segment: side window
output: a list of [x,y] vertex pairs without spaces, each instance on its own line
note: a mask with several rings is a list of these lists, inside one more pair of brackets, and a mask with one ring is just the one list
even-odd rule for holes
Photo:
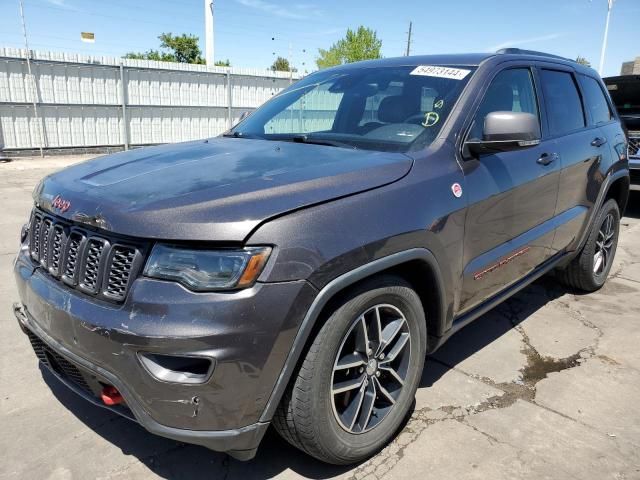
[[516,68],[502,71],[493,79],[476,113],[468,139],[481,140],[485,118],[489,113],[497,111],[526,112],[539,116],[537,102],[531,71],[527,68]]
[[587,110],[589,110],[593,123],[597,125],[602,123],[606,123],[612,119],[612,113],[608,103],[599,82],[592,78],[585,75],[579,75],[579,79],[585,96],[585,103]]
[[542,88],[544,95],[550,131],[551,135],[560,135],[585,127],[585,117],[579,93],[572,74],[567,72],[543,69],[541,72],[541,78]]

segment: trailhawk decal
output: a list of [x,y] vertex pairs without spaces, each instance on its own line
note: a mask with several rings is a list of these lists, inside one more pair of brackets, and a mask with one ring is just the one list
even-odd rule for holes
[[481,271],[474,274],[474,280],[480,280],[486,275],[509,263],[518,257],[523,255],[527,253],[531,248],[527,246],[517,251],[493,265]]
[[428,76],[458,80],[464,79],[470,72],[470,70],[448,67],[440,66],[420,65],[413,70],[410,75]]

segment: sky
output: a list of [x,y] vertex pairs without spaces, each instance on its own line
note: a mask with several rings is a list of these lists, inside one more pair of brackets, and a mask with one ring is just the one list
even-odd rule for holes
[[[413,22],[411,54],[486,52],[509,46],[544,51],[572,58],[583,56],[598,68],[607,8],[607,0],[298,0],[291,2],[279,0],[215,0],[215,60],[229,59],[234,67],[268,68],[277,56],[291,57],[293,65],[303,72],[315,70],[318,48],[327,48],[344,36],[348,28],[356,29],[360,25],[374,29],[381,40],[383,57],[403,56],[406,51],[408,23]],[[158,35],[163,32],[197,34],[204,52],[204,0],[24,0],[25,16],[30,47],[35,50],[47,50],[119,57],[130,51],[145,51],[159,46]],[[640,16],[640,0],[616,0],[612,12],[604,76],[620,74],[621,63],[640,56],[637,27]],[[0,0],[0,47],[24,47],[18,0]],[[79,36],[82,31],[95,33],[95,44],[82,43]]]

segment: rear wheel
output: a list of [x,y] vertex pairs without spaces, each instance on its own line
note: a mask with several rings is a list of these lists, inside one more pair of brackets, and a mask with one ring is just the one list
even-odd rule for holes
[[589,292],[597,290],[603,286],[611,269],[615,255],[618,240],[620,217],[619,207],[614,199],[609,199],[601,208],[593,224],[587,241],[579,255],[563,270],[557,273],[562,282],[571,287]]
[[402,278],[385,276],[369,280],[354,291],[330,315],[312,343],[297,374],[292,380],[273,422],[276,429],[290,443],[322,461],[337,464],[346,464],[363,460],[380,450],[394,435],[411,407],[424,363],[426,347],[426,327],[423,309],[418,295]]

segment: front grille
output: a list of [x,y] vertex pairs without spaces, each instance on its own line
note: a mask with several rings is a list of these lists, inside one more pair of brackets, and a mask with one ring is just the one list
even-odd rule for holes
[[40,361],[56,373],[65,379],[73,383],[84,391],[92,395],[93,393],[81,371],[73,364],[52,349],[35,335],[31,331],[27,330],[27,334],[34,351]]
[[39,264],[54,278],[60,280],[69,286],[91,295],[95,295],[111,301],[123,301],[133,280],[138,274],[142,264],[145,246],[135,242],[130,242],[99,233],[95,233],[76,226],[71,223],[46,214],[36,209],[32,215],[30,230],[30,251],[32,259]]
[[628,145],[628,156],[631,157],[640,158],[640,131],[636,132],[629,132]]

